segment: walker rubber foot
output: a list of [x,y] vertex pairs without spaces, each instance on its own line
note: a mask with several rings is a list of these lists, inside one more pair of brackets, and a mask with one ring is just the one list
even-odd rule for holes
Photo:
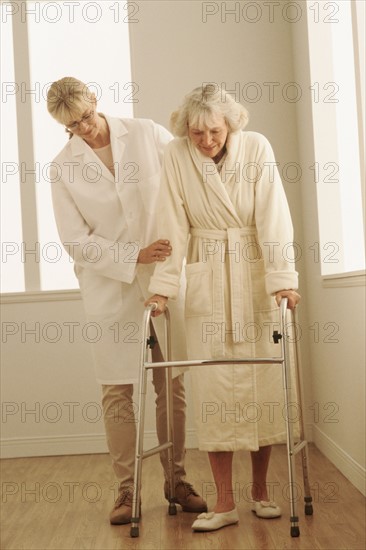
[[168,512],[169,515],[177,515],[177,508],[175,503],[169,503]]
[[131,538],[135,538],[139,537],[139,527],[137,526],[132,526],[130,530],[130,536]]
[[313,508],[312,504],[305,504],[305,515],[309,516],[313,515]]
[[300,531],[298,526],[291,526],[291,532],[290,530],[291,536],[292,537],[299,537],[300,535]]
[[305,515],[313,515],[312,497],[310,496],[305,496],[304,500],[305,504]]

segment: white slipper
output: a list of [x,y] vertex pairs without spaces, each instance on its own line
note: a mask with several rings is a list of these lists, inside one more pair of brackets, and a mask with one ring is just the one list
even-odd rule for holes
[[268,519],[280,517],[282,512],[280,507],[276,505],[276,503],[272,501],[253,501],[252,503],[251,510],[260,518]]
[[238,523],[239,519],[238,513],[236,508],[228,512],[218,513],[213,512],[205,513],[200,514],[191,526],[194,531],[211,531],[219,529],[226,526]]

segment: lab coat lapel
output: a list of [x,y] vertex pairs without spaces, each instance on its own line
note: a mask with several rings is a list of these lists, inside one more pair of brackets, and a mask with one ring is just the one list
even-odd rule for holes
[[110,129],[110,134],[113,162],[115,170],[115,177],[99,158],[93,150],[83,139],[76,135],[73,136],[71,143],[71,148],[73,156],[80,158],[80,162],[84,164],[84,170],[87,170],[86,178],[92,182],[98,181],[98,176],[106,179],[114,183],[120,182],[122,178],[122,158],[125,147],[125,144],[122,137],[127,134],[127,130],[120,119],[105,117]]
[[120,119],[105,116],[110,129],[110,135],[112,152],[113,160],[115,171],[115,182],[118,188],[122,185],[123,179],[123,157],[126,146],[126,142],[125,137],[128,133],[128,130]]
[[104,178],[114,183],[113,175],[99,158],[93,150],[83,139],[78,136],[74,135],[71,145],[72,154],[82,166],[83,179],[91,184],[98,183],[103,178]]

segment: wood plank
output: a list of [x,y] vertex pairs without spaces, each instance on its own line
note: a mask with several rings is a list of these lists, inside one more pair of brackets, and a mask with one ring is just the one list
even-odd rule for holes
[[[121,549],[136,550],[187,550],[220,549],[224,550],[279,549],[362,549],[366,547],[365,532],[365,498],[314,446],[309,446],[309,466],[311,489],[314,502],[314,516],[304,516],[301,461],[298,456],[296,466],[296,483],[301,534],[299,538],[290,538],[287,459],[286,446],[274,446],[268,478],[273,497],[283,510],[283,517],[272,520],[260,520],[250,510],[251,473],[249,453],[237,452],[234,456],[234,492],[240,518],[239,524],[211,533],[194,533],[190,527],[196,516],[179,510],[176,516],[168,516],[168,505],[163,494],[163,476],[158,456],[154,456],[144,460],[142,484],[142,514],[139,538],[131,539],[130,525],[114,526],[109,525],[109,512],[116,496],[117,486],[108,455],[95,455],[6,459],[1,461],[2,513],[1,550],[38,550],[46,548],[52,550],[117,550]],[[215,503],[215,490],[206,453],[188,449],[186,459],[187,478],[207,499],[210,509]]]

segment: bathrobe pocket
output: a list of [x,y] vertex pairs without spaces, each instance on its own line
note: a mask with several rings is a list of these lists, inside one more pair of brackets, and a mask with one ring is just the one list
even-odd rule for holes
[[213,309],[213,298],[212,294],[213,288],[213,276],[211,267],[206,263],[199,262],[191,264],[187,264],[185,268],[186,274],[187,285],[185,307],[185,317],[208,316],[212,315]]

